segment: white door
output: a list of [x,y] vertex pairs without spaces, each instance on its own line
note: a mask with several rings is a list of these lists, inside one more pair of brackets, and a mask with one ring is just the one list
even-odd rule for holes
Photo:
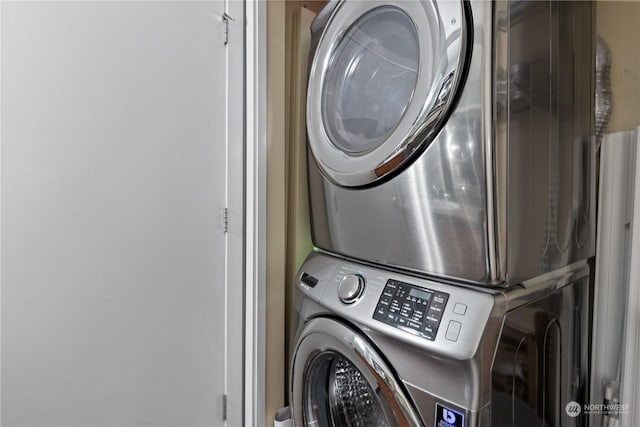
[[2,426],[223,426],[223,395],[228,393],[229,372],[227,360],[242,360],[241,349],[227,344],[227,244],[223,216],[228,197],[228,169],[242,169],[242,164],[228,164],[228,134],[242,134],[228,125],[231,115],[227,90],[234,91],[229,79],[239,82],[238,97],[242,98],[241,67],[229,70],[230,49],[243,49],[241,40],[225,45],[225,6],[243,10],[241,2],[157,2],[1,2],[2,67],[1,214],[2,321],[1,334]]

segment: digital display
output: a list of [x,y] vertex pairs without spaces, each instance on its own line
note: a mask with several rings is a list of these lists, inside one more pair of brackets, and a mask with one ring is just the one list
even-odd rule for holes
[[430,297],[430,293],[416,289],[417,288],[411,288],[409,292],[409,295],[413,297],[414,297],[429,301]]

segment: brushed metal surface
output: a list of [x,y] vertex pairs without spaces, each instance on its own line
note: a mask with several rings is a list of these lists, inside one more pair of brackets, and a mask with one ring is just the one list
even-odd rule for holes
[[[300,270],[319,278],[318,286],[311,288],[298,281],[296,310],[299,322],[297,342],[305,339],[305,326],[314,320],[325,319],[331,325],[347,325],[350,331],[370,341],[372,352],[382,356],[386,366],[402,386],[425,425],[433,425],[435,404],[438,403],[465,415],[465,426],[530,425],[568,426],[585,425],[586,417],[569,418],[563,408],[569,401],[586,402],[588,385],[589,288],[587,281],[589,269],[584,261],[531,281],[527,285],[500,289],[483,287],[446,285],[352,262],[315,252],[308,259]],[[459,320],[466,335],[457,344],[444,339],[444,329],[438,331],[437,339],[432,342],[383,324],[371,318],[384,284],[389,278],[448,293],[450,297],[445,310],[450,319]],[[346,270],[366,275],[369,284],[360,301],[346,311],[338,298],[336,277]],[[299,386],[293,385],[304,375],[305,355],[314,355],[314,346],[307,346],[303,353],[296,353],[292,356],[297,369],[292,372],[290,401],[297,416],[295,425],[305,425],[295,408],[305,404]],[[326,336],[315,344],[315,351],[325,351],[328,342],[346,343],[343,334],[337,334],[337,326],[324,328]],[[456,300],[469,305],[466,315],[458,315],[453,312]],[[353,357],[352,351],[342,350],[347,358]],[[331,349],[338,351],[336,343]]]
[[587,426],[589,416],[582,413],[575,418],[569,417],[564,408],[571,400],[581,404],[588,403],[589,375],[589,350],[588,287],[586,278],[572,286],[566,287],[543,298],[530,303],[510,312],[506,316],[493,367],[492,378],[492,424],[506,427],[551,426]]
[[[413,161],[402,164],[395,177],[369,188],[351,188],[335,184],[322,173],[309,153],[309,183],[313,241],[318,249],[352,258],[429,275],[485,285],[512,285],[594,255],[595,216],[594,204],[593,75],[592,5],[587,2],[494,2],[473,1],[468,3],[471,9],[473,42],[469,49],[469,70],[450,116],[431,144]],[[318,25],[312,37],[317,42],[323,27]],[[307,120],[317,128],[316,118],[311,114]],[[339,15],[340,8],[336,6],[333,17]]]

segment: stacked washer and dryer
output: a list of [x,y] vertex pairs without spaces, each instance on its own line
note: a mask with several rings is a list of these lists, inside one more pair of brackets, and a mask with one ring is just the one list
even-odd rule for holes
[[307,97],[309,191],[314,251],[299,270],[296,292],[296,331],[290,366],[290,403],[295,426],[519,426],[567,426],[588,424],[578,405],[587,402],[590,326],[588,258],[593,257],[595,236],[593,73],[594,48],[591,2],[500,1],[345,1],[330,2],[312,24],[312,54]]

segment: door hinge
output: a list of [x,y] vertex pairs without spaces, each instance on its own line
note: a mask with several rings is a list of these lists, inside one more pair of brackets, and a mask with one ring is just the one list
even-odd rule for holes
[[226,47],[229,43],[229,21],[234,21],[234,19],[229,15],[225,12],[222,17],[222,18],[224,25],[224,44]]
[[227,233],[228,231],[228,208],[224,207],[226,208],[223,208],[223,229],[224,233]]
[[223,421],[226,421],[227,419],[227,396],[226,394],[222,396],[222,417]]

